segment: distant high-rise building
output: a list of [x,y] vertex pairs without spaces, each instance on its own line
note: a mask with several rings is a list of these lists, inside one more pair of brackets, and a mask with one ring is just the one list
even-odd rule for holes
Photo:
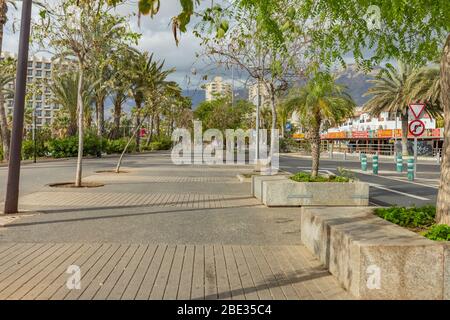
[[231,97],[232,91],[232,85],[223,81],[222,77],[215,77],[213,81],[206,84],[204,86],[205,93],[205,97],[206,101],[211,101],[218,97],[230,95]]
[[[32,108],[36,118],[36,126],[40,127],[51,124],[56,112],[59,110],[60,106],[54,103],[53,96],[50,87],[51,87],[52,75],[55,69],[56,68],[63,69],[67,69],[69,65],[68,61],[61,62],[61,60],[54,60],[43,57],[38,57],[34,56],[29,58],[27,72],[27,86],[33,85],[33,95],[28,97],[26,108]],[[14,102],[14,97],[10,96],[5,96],[5,108],[8,115],[12,114]],[[17,59],[17,55],[7,52],[3,52],[0,58],[2,60],[8,58]],[[13,91],[15,90],[15,79],[6,86]],[[29,86],[27,90],[31,90]]]
[[[266,87],[261,83],[259,85],[260,91],[259,93],[261,97],[261,106],[264,107],[269,107],[270,105],[270,96]],[[248,100],[255,105],[257,104],[258,94],[258,84],[256,83],[251,85],[250,84],[248,91]]]

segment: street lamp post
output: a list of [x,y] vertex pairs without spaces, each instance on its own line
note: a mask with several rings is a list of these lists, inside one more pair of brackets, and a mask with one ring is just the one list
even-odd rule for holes
[[28,59],[29,42],[31,23],[31,18],[32,0],[23,0],[22,5],[21,22],[16,78],[16,84],[14,100],[14,107],[10,150],[10,157],[8,167],[8,171],[6,195],[4,210],[4,214],[18,213],[19,182],[22,140],[24,117],[24,108],[26,89],[26,78]]

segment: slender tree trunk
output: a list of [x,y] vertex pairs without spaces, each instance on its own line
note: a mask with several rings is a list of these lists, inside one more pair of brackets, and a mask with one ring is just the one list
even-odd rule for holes
[[150,125],[149,132],[146,145],[147,145],[147,147],[149,146],[151,142],[153,137],[154,121],[154,117],[153,113],[150,117],[149,122],[150,120]]
[[78,121],[78,152],[77,165],[75,183],[75,187],[81,187],[82,183],[82,160],[83,156],[84,138],[84,110],[82,94],[83,82],[83,68],[80,62],[79,80],[78,84],[77,97]]
[[156,133],[158,139],[160,136],[160,115],[158,114],[156,114]]
[[310,140],[311,144],[311,151],[312,161],[311,176],[313,177],[317,177],[319,172],[320,154],[320,141],[321,143],[320,134],[320,126],[314,126],[314,128],[312,128]]
[[105,97],[103,96],[99,97],[97,97],[96,101],[97,129],[97,135],[100,137],[102,137],[104,133],[104,103]]
[[442,150],[443,158],[441,166],[441,171],[440,184],[437,201],[436,223],[450,225],[450,34],[449,34],[443,51],[440,70],[441,100],[441,104],[444,110],[444,145]]
[[276,99],[274,90],[273,85],[270,86],[271,90],[271,108],[272,118],[271,129],[271,133],[270,138],[271,136],[270,145],[270,157],[272,157],[275,153],[275,143],[275,139],[279,139],[279,136],[275,134],[275,130],[277,129],[277,118],[276,103],[275,99]]
[[[136,128],[140,128],[141,126],[141,120],[140,116],[141,106],[141,102],[138,98],[137,101],[135,98],[136,108]],[[139,151],[140,151],[140,133],[139,131],[136,135],[136,150]]]
[[115,100],[114,101],[114,113],[113,118],[114,116],[114,125],[112,137],[113,139],[117,139],[119,137],[120,127],[120,123],[122,111],[122,100],[121,98],[116,96]]
[[1,92],[0,95],[0,125],[2,141],[3,151],[3,157],[7,162],[9,159],[9,150],[10,136],[10,132],[8,126],[6,112],[4,104],[4,96]]
[[404,114],[402,111],[401,116],[402,136],[402,155],[405,156],[409,156],[408,147],[408,134],[409,130],[408,125],[409,118],[408,117],[408,111],[407,108]]

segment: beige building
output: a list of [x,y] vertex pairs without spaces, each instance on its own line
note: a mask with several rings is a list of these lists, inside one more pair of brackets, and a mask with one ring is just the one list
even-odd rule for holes
[[[264,84],[260,83],[259,87],[260,91],[259,93],[261,97],[261,106],[264,107],[270,107],[270,96],[267,89],[264,85]],[[256,83],[251,85],[250,85],[248,89],[248,100],[255,105],[257,104],[258,98],[258,84]]]
[[[52,103],[53,98],[50,88],[52,76],[55,66],[55,61],[44,57],[29,57],[27,72],[27,82],[28,90],[33,90],[34,94],[28,99],[26,107],[31,109],[35,112],[36,120],[36,126],[41,127],[46,125],[50,125],[56,112],[59,110],[59,105]],[[6,97],[5,104],[7,115],[12,115],[14,101],[13,97]],[[1,58],[12,58],[17,59],[17,55],[6,52],[3,52]],[[8,83],[8,88],[14,91],[15,87],[15,81]]]
[[208,83],[204,85],[205,95],[205,96],[206,101],[211,101],[215,99],[217,97],[230,95],[231,97],[232,91],[232,85],[223,81],[222,77],[215,77],[213,81]]

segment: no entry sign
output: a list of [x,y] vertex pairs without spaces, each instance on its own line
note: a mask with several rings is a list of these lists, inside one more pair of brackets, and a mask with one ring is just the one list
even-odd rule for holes
[[425,129],[425,123],[422,121],[417,119],[412,121],[409,124],[409,131],[413,136],[418,137],[422,135],[424,133]]

